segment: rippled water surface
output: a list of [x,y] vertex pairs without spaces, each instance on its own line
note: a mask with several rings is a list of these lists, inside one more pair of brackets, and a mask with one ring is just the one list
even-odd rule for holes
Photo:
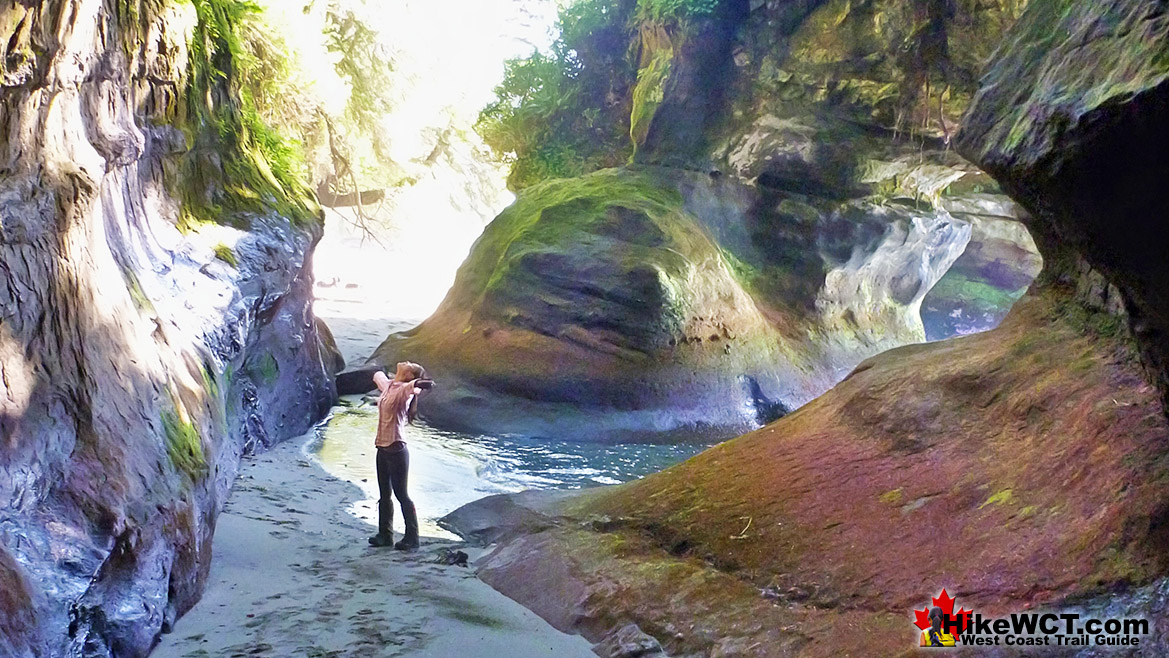
[[[424,536],[451,536],[437,527],[434,521],[465,503],[489,495],[531,489],[559,489],[588,487],[624,482],[652,473],[684,460],[707,446],[688,444],[597,444],[461,434],[430,428],[421,422],[407,428],[406,437],[410,453],[409,492],[418,510]],[[359,485],[368,497],[354,505],[354,514],[375,524],[377,492],[373,442],[376,429],[376,409],[370,404],[335,408],[332,419],[321,432],[321,439],[313,446],[315,455],[330,473]],[[395,528],[400,532],[403,526],[396,504]]]

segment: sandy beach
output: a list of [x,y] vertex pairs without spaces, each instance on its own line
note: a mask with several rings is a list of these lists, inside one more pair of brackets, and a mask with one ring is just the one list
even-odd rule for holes
[[476,657],[595,657],[586,639],[560,633],[532,613],[475,578],[471,569],[436,563],[445,549],[463,549],[475,558],[479,553],[458,543],[424,537],[421,550],[411,553],[368,547],[366,539],[373,529],[346,511],[363,494],[357,487],[329,476],[306,452],[307,437],[291,440],[245,462],[224,513],[219,517],[210,579],[201,602],[176,625],[151,654],[157,658],[181,658],[246,656],[367,657],[391,656]]
[[[319,440],[312,434],[285,442],[244,462],[229,500],[217,523],[210,577],[203,598],[193,610],[179,620],[150,655],[155,658],[186,658],[252,656],[328,658],[400,656],[481,658],[594,657],[590,643],[582,637],[566,635],[476,578],[472,563],[482,550],[432,535],[440,531],[431,523],[423,523],[422,549],[409,554],[366,544],[375,528],[354,514],[372,515],[369,492],[326,471],[311,451]],[[349,364],[360,364],[388,332],[407,328],[412,324],[380,317],[375,306],[362,308],[333,291],[333,299],[318,300],[318,313],[329,323]],[[471,569],[438,563],[446,550],[463,550],[471,556]],[[426,502],[424,482],[415,481],[411,494],[421,508]],[[395,505],[397,527],[401,527],[400,511]]]

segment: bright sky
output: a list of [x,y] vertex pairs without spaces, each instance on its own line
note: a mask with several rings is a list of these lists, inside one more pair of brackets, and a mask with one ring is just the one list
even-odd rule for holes
[[[502,79],[504,61],[548,46],[553,38],[558,2],[552,0],[340,0],[363,11],[368,25],[378,30],[394,64],[394,106],[383,122],[393,158],[420,181],[395,197],[383,248],[366,241],[333,212],[328,218],[325,237],[317,251],[315,266],[318,281],[340,280],[340,285],[317,292],[332,309],[318,308],[322,314],[423,319],[433,311],[453,282],[455,272],[484,226],[513,199],[503,186],[507,172],[490,161],[472,128],[480,110],[494,98],[493,89]],[[322,98],[344,100],[346,91],[329,82],[331,62],[319,34],[320,17],[302,13],[303,4],[280,0],[264,0],[272,22],[284,33],[295,34],[301,65]],[[376,284],[390,266],[407,264],[422,265],[430,272],[408,287],[391,290]],[[433,166],[423,162],[436,147],[438,136],[452,129],[463,138],[448,139],[450,156]],[[359,284],[357,288],[345,288],[346,281]]]

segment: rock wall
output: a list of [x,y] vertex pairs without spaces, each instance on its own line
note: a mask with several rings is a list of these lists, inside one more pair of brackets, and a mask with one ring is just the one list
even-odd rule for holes
[[326,412],[335,393],[311,310],[311,249],[320,235],[319,225],[273,216],[238,218],[248,229],[203,224],[180,232],[179,208],[171,189],[178,160],[189,144],[174,111],[183,96],[195,7],[178,3],[61,0],[39,3],[8,3],[0,8],[0,32],[7,47],[0,68],[0,289],[0,368],[4,392],[0,407],[0,656],[145,656],[155,639],[198,600],[209,565],[215,517],[231,487],[241,453],[304,432]]
[[[1104,314],[1079,314],[1070,292],[1055,287],[1031,290],[996,330],[956,339],[889,350],[862,363],[843,382],[799,410],[758,431],[730,440],[672,468],[627,484],[550,498],[531,493],[483,499],[454,512],[444,521],[461,532],[495,546],[477,565],[482,579],[559,627],[600,642],[634,622],[674,656],[899,656],[917,641],[911,610],[920,609],[944,587],[964,607],[990,617],[1026,610],[1086,609],[1148,618],[1154,633],[1141,639],[1139,655],[1162,655],[1166,648],[1166,479],[1169,426],[1155,389],[1143,381],[1135,353],[1122,335],[1102,333]],[[1111,655],[1112,647],[1077,647],[1076,655]],[[986,655],[1018,655],[1005,646]]]
[[[995,326],[1024,291],[1041,263],[1023,229],[1011,223],[1020,211],[985,174],[948,148],[960,114],[976,89],[976,73],[994,38],[1015,19],[1022,2],[866,2],[745,2],[641,4],[608,14],[613,21],[632,19],[637,28],[627,35],[638,73],[626,99],[607,99],[607,112],[627,101],[633,156],[629,168],[531,187],[487,229],[438,312],[418,329],[389,338],[373,359],[383,365],[401,359],[422,361],[447,383],[427,403],[430,422],[464,430],[603,439],[672,435],[722,439],[758,426],[824,393],[862,359],[882,350],[927,339],[920,317],[922,300],[941,279],[945,284],[931,300],[933,339]],[[614,80],[625,79],[624,65],[596,56],[581,59],[581,67],[611,67]],[[979,236],[961,271],[943,278],[974,232]],[[681,201],[650,202],[664,196],[680,195]]]
[[1169,7],[1151,0],[1108,0],[1094,4],[1048,0],[1033,3],[991,63],[959,136],[959,148],[1003,183],[1004,188],[1032,213],[1027,223],[1050,267],[1050,276],[1076,287],[1085,305],[1124,311],[1151,375],[1169,401],[1169,259],[1164,258],[1164,245],[1169,243],[1169,200],[1160,189],[1169,172],[1169,129],[1162,120],[1169,108]]

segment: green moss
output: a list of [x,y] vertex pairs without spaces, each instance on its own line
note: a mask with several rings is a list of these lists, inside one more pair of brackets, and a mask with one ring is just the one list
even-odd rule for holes
[[634,157],[636,157],[638,147],[644,144],[654,117],[659,106],[664,99],[665,87],[672,65],[673,51],[667,43],[663,46],[659,46],[649,54],[647,63],[638,71],[638,81],[633,93],[633,106],[630,121],[630,136],[634,146]]
[[1015,291],[1006,290],[996,287],[982,280],[973,279],[961,273],[951,270],[935,285],[931,292],[932,297],[937,298],[961,300],[977,308],[992,309],[1008,309],[1027,291],[1026,286]]
[[892,505],[896,505],[900,503],[903,498],[903,491],[901,487],[893,490],[886,492],[879,497],[880,502]]
[[191,41],[187,80],[177,123],[187,135],[189,150],[183,157],[174,184],[178,189],[184,225],[201,222],[239,222],[249,214],[276,213],[297,222],[312,222],[320,212],[305,182],[302,155],[296,142],[263,121],[256,105],[259,84],[272,84],[277,75],[255,75],[258,68],[278,68],[282,63],[258,60],[244,45],[245,24],[260,10],[257,5],[243,0],[191,0],[198,17]]
[[216,257],[234,268],[238,268],[238,260],[232,248],[222,243],[220,243],[213,248]]
[[758,268],[741,260],[733,253],[725,249],[720,249],[720,253],[730,268],[732,273],[739,282],[744,284],[748,284],[760,277],[760,272]]
[[124,273],[127,283],[128,291],[136,307],[140,310],[150,315],[156,315],[156,311],[152,302],[146,295],[136,275],[131,270],[125,270]]
[[1013,503],[1013,490],[1009,488],[998,491],[991,496],[978,507],[981,509],[991,505],[1001,505]]
[[207,470],[207,465],[200,436],[197,429],[192,423],[182,420],[176,412],[164,411],[161,418],[166,438],[167,454],[173,466],[179,471],[187,475],[191,481],[196,481],[205,475]]
[[258,366],[258,370],[264,384],[271,384],[275,382],[279,372],[279,364],[272,354],[265,354]]
[[908,0],[824,1],[800,23],[790,39],[790,49],[776,49],[782,58],[761,69],[765,89],[761,99],[769,103],[777,94],[780,99],[830,104],[835,112],[844,111],[863,122],[872,122],[907,133],[948,134],[971,100],[983,61],[1016,15],[1012,2],[948,3]]
[[220,391],[217,379],[209,363],[204,363],[201,369],[202,378],[203,378],[204,389],[212,399],[218,399]]
[[582,217],[597,217],[610,207],[618,206],[644,212],[655,218],[679,211],[683,200],[675,189],[660,185],[650,176],[626,169],[610,169],[573,179],[559,179],[545,182],[525,190],[514,203],[489,225],[459,271],[459,278],[467,282],[454,287],[479,297],[502,279],[508,263],[526,250],[542,245],[571,243],[573,235],[581,232]]
[[1124,317],[1107,312],[1091,309],[1073,298],[1065,298],[1059,303],[1056,311],[1059,317],[1080,333],[1089,333],[1105,338],[1116,338],[1125,336],[1125,322]]

